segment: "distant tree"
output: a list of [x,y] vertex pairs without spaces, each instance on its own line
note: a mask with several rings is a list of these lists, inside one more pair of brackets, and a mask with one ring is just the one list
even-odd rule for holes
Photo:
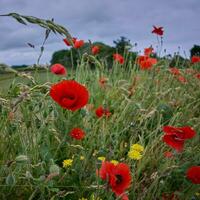
[[11,67],[16,69],[21,68],[25,68],[29,66],[24,64],[22,65],[12,65]]
[[[56,52],[53,53],[51,61],[50,60],[51,64],[59,63],[65,66],[66,67],[71,68],[73,63],[74,67],[73,65],[74,69],[77,65],[81,55],[82,55],[85,53],[91,54],[91,45],[90,43],[85,43],[83,47],[78,50],[77,50],[73,48],[70,50],[60,50]],[[116,52],[116,49],[105,44],[101,42],[94,42],[92,45],[97,45],[100,47],[100,51],[98,55],[97,54],[97,58],[103,61],[105,61],[106,65],[111,66],[111,63],[113,60],[112,54]],[[89,63],[92,68],[94,67],[93,65]]]
[[11,67],[3,63],[0,63],[0,74],[2,74],[7,73],[7,69]]
[[195,55],[198,56],[200,56],[200,46],[198,45],[194,45],[191,49],[190,51],[191,57]]
[[170,67],[185,68],[189,67],[189,60],[184,58],[181,56],[177,54],[176,54],[172,57],[171,61],[169,65]]
[[130,50],[132,47],[130,40],[123,36],[121,36],[120,39],[118,39],[112,42],[115,44],[115,48],[117,49],[118,53],[119,53],[123,54],[125,51],[126,50]]
[[67,49],[65,50],[60,50],[53,53],[51,61],[50,60],[51,65],[58,63],[59,63],[65,66],[65,67],[69,67],[69,68],[73,66],[71,65],[76,65],[77,63],[78,54],[73,48],[71,53],[69,49],[68,51]]
[[[121,39],[116,41],[116,47],[112,47],[101,42],[87,43],[83,44],[85,45],[79,49],[78,50],[73,48],[71,50],[65,49],[67,50],[60,50],[53,53],[51,61],[50,60],[51,64],[59,63],[63,65],[68,68],[71,68],[73,64],[73,68],[76,68],[81,56],[86,53],[91,55],[91,46],[92,46],[96,45],[100,47],[100,52],[96,56],[96,58],[100,60],[103,64],[104,62],[105,67],[110,68],[112,67],[113,59],[113,54],[117,52],[123,54],[125,49],[127,50],[126,53],[126,60],[131,60],[132,64],[135,59],[137,55],[135,52],[128,51],[130,48],[130,41],[123,37],[121,37]],[[94,63],[88,63],[91,69],[95,67]]]

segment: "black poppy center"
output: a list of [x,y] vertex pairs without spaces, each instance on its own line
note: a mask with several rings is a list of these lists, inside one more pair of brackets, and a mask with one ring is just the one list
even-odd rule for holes
[[68,95],[67,98],[71,100],[74,100],[76,98],[75,95]]
[[117,181],[116,179],[116,184],[120,184],[123,180],[122,176],[118,174],[116,176]]
[[184,140],[182,135],[177,136],[179,135],[174,135],[173,137],[175,141],[183,141]]

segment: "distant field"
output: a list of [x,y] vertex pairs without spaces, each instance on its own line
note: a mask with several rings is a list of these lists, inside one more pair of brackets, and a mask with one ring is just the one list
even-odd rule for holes
[[[9,73],[11,74],[0,74],[0,93],[5,92],[7,90],[8,90],[12,83],[25,83],[29,81],[25,78],[21,77],[17,77],[13,74]],[[52,81],[52,75],[47,71],[48,72],[43,71],[41,72],[36,72],[38,73],[32,72],[29,73],[32,74],[33,74],[37,82],[38,81],[40,83],[48,81],[51,79]]]

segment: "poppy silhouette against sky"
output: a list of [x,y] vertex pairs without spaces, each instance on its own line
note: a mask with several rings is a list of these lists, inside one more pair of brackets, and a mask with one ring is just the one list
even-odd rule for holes
[[[200,0],[149,0],[151,1],[143,0],[41,0],[28,1],[26,0],[0,0],[0,14],[15,12],[25,15],[30,15],[42,18],[49,19],[54,18],[55,22],[64,25],[70,32],[74,36],[80,39],[95,41],[101,41],[108,44],[113,45],[113,40],[117,40],[120,36],[124,36],[131,40],[132,44],[137,43],[137,48],[132,50],[140,51],[151,45],[156,46],[157,44],[156,36],[151,33],[153,25],[164,27],[164,48],[167,54],[172,54],[180,50],[180,54],[184,56],[184,50],[189,58],[189,49],[195,44],[200,45],[200,28],[199,24],[200,14]],[[25,26],[16,22],[10,18],[0,17],[0,63],[6,63],[10,65],[18,64],[32,64],[36,62],[39,52],[39,48],[44,36],[44,29],[33,25]],[[51,34],[48,40],[45,48],[45,52],[40,63],[49,63],[53,52],[58,50],[67,48],[63,41],[61,36]],[[30,43],[36,46],[35,50],[29,47],[26,43]]]

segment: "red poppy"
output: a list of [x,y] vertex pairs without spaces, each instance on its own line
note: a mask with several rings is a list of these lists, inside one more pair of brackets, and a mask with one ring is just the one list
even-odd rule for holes
[[85,86],[84,86],[73,80],[64,80],[51,86],[50,93],[50,95],[54,101],[58,103],[59,105],[65,109],[72,110],[70,111],[75,111],[81,108],[87,104],[89,97],[89,93]]
[[200,73],[198,73],[197,75],[196,73],[196,78],[199,79],[200,79]]
[[192,128],[188,126],[182,127],[175,127],[169,126],[165,126],[164,125],[163,130],[165,133],[165,135],[163,137],[163,141],[169,146],[177,150],[178,151],[182,151],[184,146],[184,143],[186,139],[190,139],[194,137],[196,133]]
[[168,70],[170,70],[171,74],[176,75],[180,75],[180,70],[179,69],[175,67],[172,67]]
[[92,49],[92,54],[95,55],[99,53],[100,49],[100,47],[98,46],[93,46]]
[[120,195],[123,194],[126,189],[128,189],[131,183],[131,175],[129,166],[124,163],[120,163],[116,165],[115,164],[114,170],[113,168],[112,175],[110,177],[110,183],[112,190],[116,195]]
[[84,40],[76,40],[74,44],[74,48],[77,48],[75,49],[81,48],[84,44]]
[[173,157],[173,153],[172,152],[166,151],[165,153],[164,151],[164,156],[167,158],[172,158]]
[[101,179],[109,182],[110,181],[109,177],[110,179],[110,174],[111,174],[115,166],[113,163],[107,161],[103,161],[105,162],[102,162],[102,165],[99,171],[99,173],[98,173]]
[[73,128],[70,132],[70,136],[75,139],[78,140],[80,140],[84,138],[85,137],[85,133],[82,129],[78,128]]
[[110,113],[109,110],[104,108],[101,106],[97,108],[95,112],[97,117],[99,118],[103,116],[109,117],[111,115],[111,111]]
[[192,64],[200,62],[200,56],[192,56],[191,61]]
[[200,184],[200,166],[193,166],[189,168],[186,173],[187,178],[194,184]]
[[151,67],[157,63],[157,59],[148,57],[149,56],[139,56],[137,60],[138,60],[138,64],[139,64],[141,69],[143,70],[147,70],[153,68]]
[[120,63],[121,64],[125,63],[124,62],[124,60],[123,56],[117,53],[115,54],[113,54],[113,56],[114,60]]
[[123,194],[121,198],[121,200],[129,200],[128,196],[125,194]]
[[180,75],[178,77],[179,82],[183,83],[187,83],[187,82],[186,78]]
[[99,172],[101,179],[106,180],[109,184],[113,192],[118,196],[122,195],[122,199],[127,199],[127,196],[122,193],[126,192],[124,191],[129,188],[131,183],[131,174],[129,166],[124,163],[119,163],[116,165],[113,164],[107,161],[105,161],[103,162]]
[[150,56],[153,52],[154,49],[151,47],[147,48],[145,48],[144,51],[144,55],[146,56]]
[[[62,40],[64,41],[64,42],[67,46],[71,46],[71,45],[68,39],[66,38]],[[76,42],[77,38],[73,37],[72,40],[73,44]]]
[[137,62],[140,66],[141,62],[146,61],[149,57],[145,55],[140,55],[142,56],[138,56],[137,58]]
[[60,64],[55,64],[53,65],[52,65],[50,69],[53,74],[60,75],[66,75],[66,70],[64,66]]
[[164,32],[163,27],[159,27],[153,26],[153,28],[152,33],[156,34],[160,36],[162,36]]

